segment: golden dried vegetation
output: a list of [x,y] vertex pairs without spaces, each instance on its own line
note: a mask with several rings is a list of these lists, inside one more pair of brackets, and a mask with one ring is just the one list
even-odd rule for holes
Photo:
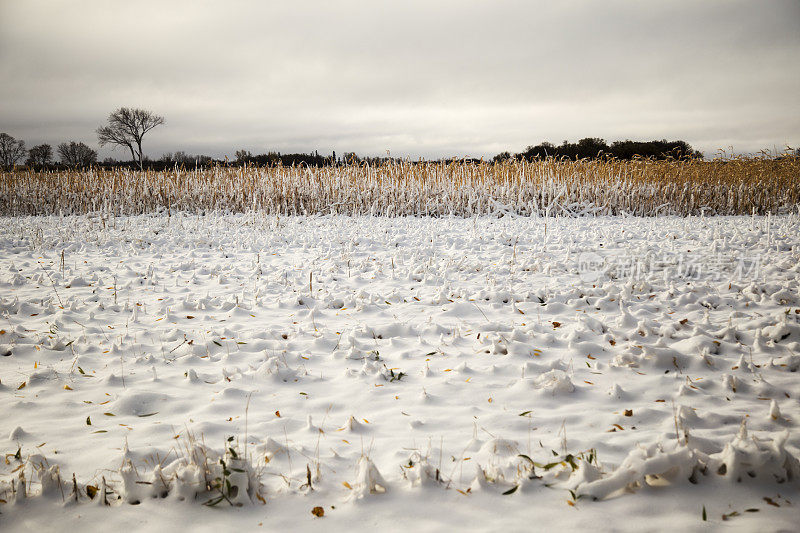
[[300,167],[219,167],[202,170],[176,168],[164,171],[104,170],[35,172],[28,170],[0,173],[0,215],[103,213],[121,215],[167,210],[193,212],[259,212],[284,215],[334,214],[400,216],[468,216],[489,214],[571,216],[594,214],[628,214],[641,216],[714,214],[736,215],[792,212],[800,207],[800,157],[738,158],[703,161],[652,160],[514,161],[483,163],[457,161],[446,163],[392,162],[377,166],[353,165],[318,168]]

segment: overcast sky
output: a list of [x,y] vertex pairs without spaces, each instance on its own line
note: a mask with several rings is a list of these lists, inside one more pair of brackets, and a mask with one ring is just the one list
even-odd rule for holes
[[[527,145],[593,136],[613,140],[683,139],[709,155],[727,146],[741,152],[800,144],[800,1],[515,1],[215,1],[72,1],[0,0],[0,129],[31,145],[77,140],[98,148],[94,131],[117,106],[143,107],[164,115],[166,124],[145,136],[145,154],[153,158],[175,150],[221,156],[242,148],[254,151],[384,154],[413,157],[491,156],[503,150],[522,151]],[[103,149],[100,156],[129,157],[124,151]]]

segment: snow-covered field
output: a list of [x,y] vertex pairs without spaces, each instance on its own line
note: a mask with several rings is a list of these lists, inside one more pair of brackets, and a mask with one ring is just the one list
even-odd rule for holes
[[538,528],[646,530],[734,527],[749,530],[796,530],[800,517],[800,219],[796,216],[683,218],[428,218],[270,217],[250,215],[0,218],[0,450],[0,528],[4,530],[210,530],[231,529],[288,531],[366,529],[417,531],[470,530],[527,531]]

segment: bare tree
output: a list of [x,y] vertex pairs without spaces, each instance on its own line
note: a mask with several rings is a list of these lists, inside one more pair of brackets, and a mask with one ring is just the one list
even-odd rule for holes
[[96,162],[97,152],[82,142],[78,143],[74,142],[62,143],[58,146],[58,151],[62,164],[72,167],[83,167],[88,166]]
[[42,144],[33,147],[29,150],[26,164],[33,167],[43,167],[51,163],[53,154],[52,147],[48,144]]
[[21,159],[25,156],[26,152],[24,141],[19,141],[6,133],[0,133],[0,166],[10,169]]
[[147,132],[160,125],[164,124],[164,118],[142,109],[122,107],[111,113],[108,118],[108,125],[97,129],[99,144],[103,146],[108,144],[125,147],[129,149],[133,160],[138,162],[141,170],[143,165],[142,139]]

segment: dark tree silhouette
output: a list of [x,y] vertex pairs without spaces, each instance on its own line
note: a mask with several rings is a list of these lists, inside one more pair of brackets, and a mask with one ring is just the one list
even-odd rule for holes
[[25,156],[26,152],[24,141],[18,140],[6,133],[0,133],[0,166],[10,169],[21,159]]
[[51,146],[48,144],[43,144],[32,147],[29,151],[26,164],[32,167],[44,167],[48,165],[52,162],[53,151]]
[[512,158],[512,157],[509,151],[505,151],[498,154],[493,158],[494,163],[495,162],[499,162],[506,161]]
[[62,143],[58,146],[58,153],[61,161],[64,165],[72,167],[83,167],[88,166],[96,162],[97,152],[82,142],[78,143],[74,142]]
[[138,162],[141,170],[143,166],[142,138],[149,131],[165,122],[163,117],[143,109],[122,107],[111,113],[108,118],[108,125],[97,129],[98,141],[101,146],[108,145],[127,147],[130,151],[133,160]]
[[636,157],[663,159],[673,158],[678,159],[702,158],[702,153],[693,150],[691,146],[685,141],[669,141],[665,140],[644,142],[627,140],[614,142],[609,146],[602,138],[584,138],[575,143],[571,143],[565,140],[561,145],[556,146],[547,141],[535,146],[530,146],[522,153],[516,154],[516,158],[529,160],[551,157],[573,159],[595,159],[609,156],[619,159],[632,159]]
[[577,158],[581,159],[586,158],[599,158],[604,154],[608,154],[610,150],[608,144],[602,138],[585,138],[578,141],[577,146]]
[[243,149],[235,151],[235,156],[237,163],[242,163],[249,162],[253,157],[249,151]]

